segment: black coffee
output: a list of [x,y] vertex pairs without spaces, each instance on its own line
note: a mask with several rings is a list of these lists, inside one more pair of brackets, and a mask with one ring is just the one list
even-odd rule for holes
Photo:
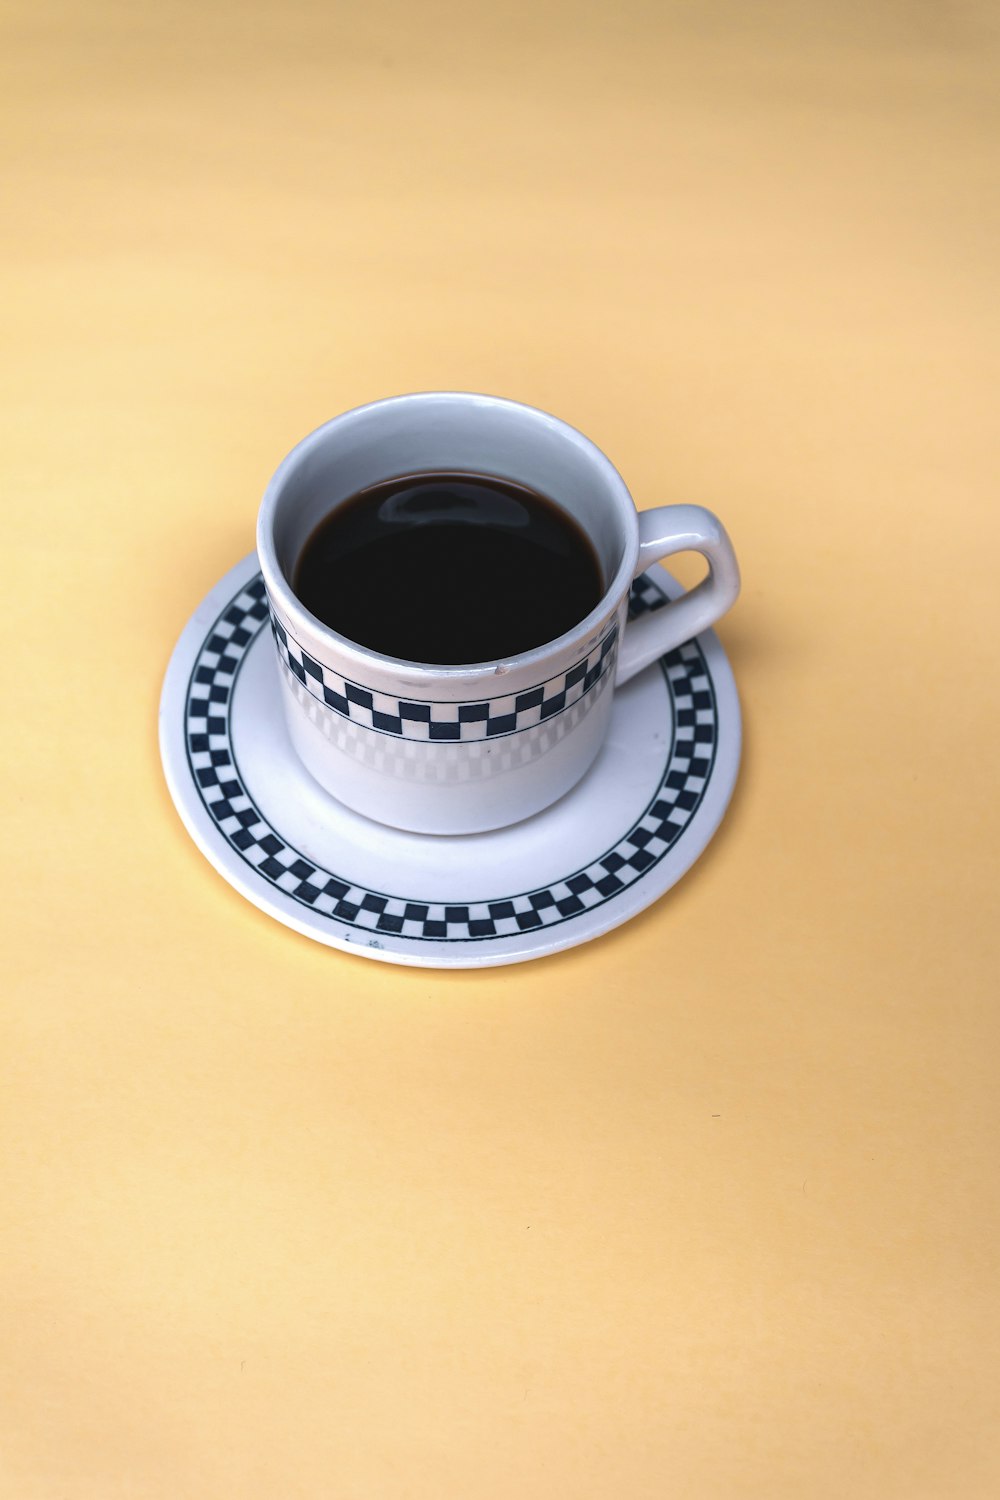
[[324,623],[355,642],[395,657],[441,665],[469,664],[500,659],[542,645],[575,626],[598,603],[604,590],[600,566],[590,541],[576,522],[547,497],[519,484],[477,473],[438,472],[403,475],[368,487],[344,502],[318,525],[304,546],[292,584],[301,602]]

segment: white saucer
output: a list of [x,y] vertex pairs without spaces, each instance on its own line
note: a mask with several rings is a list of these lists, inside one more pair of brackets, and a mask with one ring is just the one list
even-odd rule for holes
[[[713,631],[672,653],[616,691],[609,737],[597,761],[582,782],[556,805],[515,827],[478,835],[436,837],[400,832],[364,819],[336,802],[313,781],[291,749],[279,697],[278,667],[255,553],[232,569],[207,596],[183,632],[168,665],[160,706],[160,745],[169,791],[192,838],[223,877],[260,909],[310,938],[367,957],[423,967],[483,967],[523,961],[589,941],[628,920],[667,891],[702,853],[722,819],[736,780],[741,748],[740,712],[732,671]],[[632,613],[656,608],[681,590],[658,565],[633,584]],[[217,622],[231,626],[224,658],[209,648]]]

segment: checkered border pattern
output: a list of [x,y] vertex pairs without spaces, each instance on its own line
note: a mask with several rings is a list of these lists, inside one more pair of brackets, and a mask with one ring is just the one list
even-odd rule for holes
[[[230,699],[241,664],[269,613],[262,578],[258,574],[237,593],[209,630],[192,670],[186,701],[188,761],[204,805],[225,839],[260,875],[292,899],[340,923],[373,934],[399,935],[408,939],[467,942],[503,937],[557,924],[607,902],[654,867],[678,841],[693,818],[711,778],[718,738],[717,699],[705,659],[697,642],[690,642],[660,661],[673,704],[674,738],[657,793],[636,823],[602,857],[553,884],[489,902],[470,904],[424,902],[365,889],[307,860],[275,832],[246,793],[230,738]],[[650,578],[642,577],[633,585],[629,614],[641,614],[667,603],[666,596]]]
[[594,650],[566,672],[526,691],[474,702],[458,703],[401,700],[379,693],[336,674],[310,657],[271,612],[271,624],[282,663],[313,696],[337,713],[369,729],[392,736],[426,742],[461,742],[498,738],[530,729],[562,712],[587,695],[614,664],[618,632],[614,624]]

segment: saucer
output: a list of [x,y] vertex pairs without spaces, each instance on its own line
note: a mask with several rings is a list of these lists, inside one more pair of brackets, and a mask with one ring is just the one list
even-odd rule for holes
[[[321,789],[294,754],[283,719],[277,661],[257,554],[250,554],[214,587],[183,631],[168,665],[160,705],[160,745],[168,787],[184,824],[201,851],[225,879],[260,909],[310,938],[363,956],[400,964],[445,968],[487,967],[524,961],[586,942],[621,924],[665,894],[705,849],[723,816],[736,780],[741,748],[740,710],[732,673],[718,638],[710,631],[667,655],[616,691],[608,737],[595,764],[575,788],[552,807],[517,825],[484,834],[428,837],[388,828],[352,812]],[[682,590],[659,564],[632,585],[630,616],[657,609]]]

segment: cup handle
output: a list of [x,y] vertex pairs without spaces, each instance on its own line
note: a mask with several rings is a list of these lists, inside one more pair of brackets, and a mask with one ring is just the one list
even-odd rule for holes
[[718,518],[707,509],[693,505],[671,505],[643,512],[638,515],[640,544],[635,578],[657,560],[689,550],[701,553],[709,564],[709,575],[694,588],[662,608],[627,625],[618,658],[616,682],[622,684],[647,665],[709,627],[729,609],[740,591],[739,568],[728,535]]

